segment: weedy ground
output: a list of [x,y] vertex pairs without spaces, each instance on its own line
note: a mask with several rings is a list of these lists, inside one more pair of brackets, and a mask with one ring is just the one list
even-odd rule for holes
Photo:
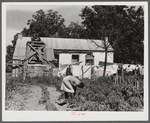
[[[119,83],[119,85],[115,85],[114,80],[113,80],[109,77],[101,77],[96,80],[94,80],[84,79],[85,87],[82,89],[78,88],[76,94],[76,95],[73,101],[74,103],[74,107],[70,110],[77,111],[141,111],[142,108],[143,110],[144,103],[143,98],[144,94],[143,85],[143,76],[135,76],[130,79],[128,79],[132,77],[125,76],[125,82],[123,83]],[[39,110],[58,111],[67,110],[67,105],[61,106],[59,106],[54,102],[58,99],[64,99],[64,93],[61,92],[60,88],[62,80],[58,78],[51,75],[47,76],[37,77],[32,78],[28,77],[24,80],[17,77],[6,79],[5,104],[5,109],[8,110]],[[140,85],[138,90],[133,84],[137,81],[138,81]]]

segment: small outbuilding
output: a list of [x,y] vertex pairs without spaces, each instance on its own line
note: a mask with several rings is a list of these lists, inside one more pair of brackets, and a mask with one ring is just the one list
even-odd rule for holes
[[[103,46],[102,41],[100,40],[80,39],[62,38],[50,38],[40,37],[42,42],[46,43],[45,44],[45,53],[46,51],[45,57],[47,60],[48,61],[56,61],[55,64],[56,67],[61,71],[63,71],[69,63],[70,64],[74,64],[73,67],[73,74],[77,76],[79,76],[81,70],[81,66],[85,67],[84,68],[84,71],[90,67],[92,65],[99,65],[100,62],[104,62],[105,56],[105,51],[103,48],[99,47],[98,47],[91,41],[94,41],[98,43],[99,45]],[[31,41],[31,37],[22,37],[20,35],[17,41],[14,53],[13,58],[14,63],[18,63],[19,65],[19,61],[23,61],[26,57],[27,47],[27,42],[29,42]],[[113,63],[114,59],[114,52],[112,47],[111,46],[108,50],[107,62],[112,63]],[[84,75],[84,77],[88,77],[91,76],[91,73],[87,75]],[[75,65],[75,63],[80,63],[77,65]]]

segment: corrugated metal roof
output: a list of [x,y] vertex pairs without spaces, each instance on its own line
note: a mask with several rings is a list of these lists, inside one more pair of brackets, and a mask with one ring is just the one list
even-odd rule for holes
[[[104,49],[96,46],[95,44],[91,42],[91,40],[82,39],[78,39],[64,38],[49,38],[41,37],[41,41],[45,42],[46,44],[46,48],[50,49],[65,50],[81,50],[98,51],[104,51]],[[31,41],[31,38],[29,37],[23,37],[22,39],[18,39],[16,45],[16,46],[14,54],[13,59],[24,59],[25,57],[26,47],[26,43],[29,41]],[[102,46],[102,41],[100,40],[93,40],[99,43],[98,44]],[[113,50],[110,46],[109,51],[113,51]]]

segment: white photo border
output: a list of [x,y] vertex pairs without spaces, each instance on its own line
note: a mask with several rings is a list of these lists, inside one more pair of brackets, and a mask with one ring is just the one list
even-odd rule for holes
[[[149,96],[148,89],[149,85],[148,84],[148,2],[130,2],[126,1],[128,2],[47,2],[6,2],[8,3],[4,2],[2,4],[2,51],[2,121],[147,121],[148,119],[148,111],[149,109],[148,104],[148,100]],[[73,111],[6,111],[5,108],[5,65],[6,45],[6,6],[9,5],[49,5],[47,4],[54,5],[143,5],[144,7],[144,57],[144,111],[142,112],[107,112],[109,111],[101,112],[103,111],[96,112],[92,111],[84,112],[80,111],[76,112],[75,111],[76,115],[72,115]]]

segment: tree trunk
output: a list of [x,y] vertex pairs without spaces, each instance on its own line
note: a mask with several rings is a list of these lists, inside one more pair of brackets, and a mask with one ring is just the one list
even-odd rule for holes
[[106,47],[105,52],[105,56],[104,67],[103,76],[105,76],[106,71],[107,59],[107,52],[108,52]]

